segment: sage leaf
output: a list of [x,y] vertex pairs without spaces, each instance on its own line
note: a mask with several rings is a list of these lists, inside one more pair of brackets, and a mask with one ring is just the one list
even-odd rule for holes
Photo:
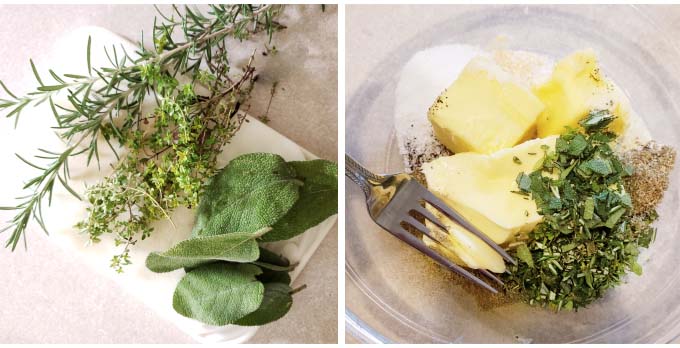
[[596,157],[584,163],[581,166],[603,176],[606,176],[614,172],[610,161],[606,159],[600,157]]
[[263,262],[256,261],[252,263],[264,269],[267,269],[275,271],[284,271],[288,272],[292,271],[295,267],[295,265],[283,266],[276,265]]
[[173,296],[173,308],[181,315],[198,320],[206,324],[220,326],[233,323],[260,308],[264,297],[264,285],[255,278],[262,272],[260,268],[251,264],[233,264],[220,262],[204,265],[196,268],[187,273],[179,282]]
[[301,180],[296,179],[295,170],[290,166],[278,155],[263,153],[252,153],[236,157],[212,179],[200,201],[197,214],[197,219],[192,234],[196,236],[201,235],[215,235],[239,231],[244,232],[253,232],[265,227],[271,226],[285,215],[299,198],[299,188],[302,184]]
[[568,151],[570,155],[574,156],[578,156],[587,148],[588,144],[588,143],[584,135],[580,134],[578,134],[574,136],[574,137],[569,143],[569,147]]
[[578,122],[585,130],[590,131],[607,127],[616,117],[607,110],[593,110],[582,120]]
[[281,283],[264,283],[264,297],[260,306],[257,310],[236,321],[235,324],[243,326],[260,326],[272,322],[281,318],[290,310],[293,301],[291,293],[292,289],[289,285]]
[[280,266],[284,266],[286,267],[290,265],[290,261],[286,258],[279,254],[262,247],[260,247],[259,252],[259,257],[257,261],[274,265]]
[[293,270],[297,264],[291,265],[289,261],[285,258],[273,252],[263,248],[260,248],[260,256],[257,261],[252,263],[260,267],[264,270],[282,271],[289,272]]
[[321,223],[330,216],[337,213],[338,201],[337,177],[338,175],[337,164],[324,160],[312,160],[304,161],[289,162],[290,166],[294,168],[297,176],[304,184],[300,190],[300,197],[287,214],[274,224],[271,232],[262,237],[262,241],[266,242],[290,239]]
[[283,256],[261,247],[260,250],[260,256],[256,264],[261,265],[262,274],[258,275],[257,279],[264,283],[282,283],[290,285],[291,279],[289,272],[297,265],[291,265],[289,261]]
[[520,172],[517,177],[516,181],[518,188],[522,191],[528,192],[530,188],[531,184],[531,178],[523,172]]
[[263,268],[262,270],[262,274],[258,275],[257,279],[263,283],[281,283],[289,285],[291,284],[292,280],[288,271],[279,271]]
[[245,263],[257,260],[260,256],[258,245],[255,239],[268,232],[272,228],[266,228],[254,233],[245,233],[241,232],[212,236],[202,236],[189,239],[181,242],[166,251],[161,253],[155,252],[150,253],[146,260],[146,267],[150,270],[158,273],[167,272],[182,268],[194,268],[199,265],[215,261],[225,261]]

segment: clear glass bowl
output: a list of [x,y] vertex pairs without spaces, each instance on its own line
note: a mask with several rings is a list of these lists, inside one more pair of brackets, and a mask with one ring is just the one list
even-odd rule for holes
[[[680,172],[677,168],[672,172],[671,185],[659,210],[660,218],[656,242],[640,258],[644,271],[643,277],[629,276],[626,283],[608,293],[605,298],[578,312],[553,312],[520,304],[515,304],[481,312],[474,299],[446,276],[446,272],[375,225],[367,215],[363,194],[351,181],[346,180],[346,328],[351,335],[363,342],[410,342],[509,343],[527,341],[553,343],[571,342],[632,343],[672,342],[680,337],[680,231],[677,218],[680,211]],[[486,44],[499,34],[512,36],[508,48],[535,51],[559,58],[574,50],[591,47],[599,54],[605,71],[627,92],[635,110],[643,117],[656,141],[680,148],[680,52],[643,10],[628,6],[595,7],[585,11],[564,8],[512,6],[483,8],[437,23],[414,39],[403,43],[372,71],[371,80],[363,82],[354,94],[348,96],[346,120],[346,151],[376,172],[394,172],[403,170],[402,160],[398,152],[393,127],[394,94],[396,81],[402,67],[415,52],[434,46],[450,43]]]

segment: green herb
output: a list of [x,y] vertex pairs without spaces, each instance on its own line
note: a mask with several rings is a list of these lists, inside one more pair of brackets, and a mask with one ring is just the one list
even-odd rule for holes
[[273,252],[261,247],[260,250],[260,256],[255,264],[262,268],[263,273],[257,276],[258,280],[264,283],[282,283],[290,285],[291,279],[289,272],[293,270],[296,266],[296,264],[292,264],[285,258]]
[[270,89],[270,95],[265,112],[260,116],[257,118],[264,123],[268,123],[270,121],[269,114],[270,109],[272,102],[277,90],[278,85],[279,81],[274,81]]
[[262,236],[272,228],[267,228],[254,233],[250,232],[241,232],[209,236],[203,236],[190,239],[181,242],[170,249],[162,253],[153,252],[147,256],[146,263],[146,267],[154,272],[167,272],[182,268],[193,268],[201,264],[217,261],[246,262],[251,262],[256,261],[259,257],[259,248],[255,239]]
[[642,271],[636,260],[640,247],[648,247],[655,230],[648,225],[653,219],[643,223],[632,223],[631,216],[632,201],[623,184],[623,179],[632,172],[623,166],[620,160],[609,145],[616,135],[606,130],[606,126],[614,119],[607,111],[594,111],[579,123],[585,128],[585,134],[573,129],[557,138],[554,152],[546,153],[540,167],[530,174],[521,173],[517,178],[518,186],[522,192],[530,193],[543,219],[529,235],[526,244],[520,244],[514,251],[515,256],[522,262],[508,267],[508,272],[502,276],[508,289],[519,292],[528,303],[560,310],[578,309],[601,297],[607,289],[617,286],[628,270],[640,275]]
[[[296,268],[288,260],[258,245],[258,242],[289,239],[316,225],[337,212],[337,165],[321,160],[285,162],[279,155],[254,153],[237,157],[211,179],[207,189],[201,198],[192,237],[161,253],[151,253],[147,258],[146,265],[153,272],[165,272],[183,268],[187,273],[175,291],[174,307],[179,314],[213,325],[235,324],[248,326],[262,325],[280,318],[286,314],[292,305],[292,295],[301,289],[291,289],[289,272]],[[224,305],[212,306],[210,301],[223,301]],[[249,268],[234,268],[235,265],[253,266]],[[275,232],[275,238],[266,237]],[[220,294],[211,294],[221,288]]]
[[[69,162],[82,154],[89,165],[92,159],[99,161],[98,139],[102,136],[116,155],[124,153],[113,174],[88,189],[85,199],[90,203],[87,218],[76,226],[96,244],[104,234],[113,234],[115,241],[124,250],[112,258],[112,266],[121,271],[123,265],[130,263],[128,248],[152,234],[151,221],[168,217],[170,211],[179,206],[195,207],[206,180],[216,172],[215,161],[222,147],[239,128],[244,118],[237,112],[249,95],[255,78],[252,55],[244,69],[232,69],[227,55],[228,47],[257,33],[264,33],[270,41],[274,31],[284,28],[274,20],[281,12],[281,5],[212,5],[207,15],[186,5],[183,11],[174,6],[172,16],[159,13],[161,18],[154,21],[152,49],[140,42],[135,56],[114,47],[106,51],[111,66],[93,67],[90,60],[91,40],[87,43],[87,75],[65,74],[61,76],[49,70],[53,81],[42,78],[31,60],[31,66],[39,87],[25,96],[16,96],[4,84],[0,85],[9,98],[0,100],[0,108],[17,122],[25,106],[49,103],[59,126],[60,135],[68,145],[65,150],[58,152],[41,149],[37,158],[48,160],[45,164],[24,161],[41,172],[23,187],[30,191],[16,206],[2,208],[18,211],[7,229],[13,229],[6,245],[14,250],[25,232],[30,220],[34,219],[47,232],[41,212],[46,199],[50,201],[54,186],[60,184],[79,198],[69,184]],[[142,112],[142,105],[147,96],[154,96],[155,110],[147,115]],[[52,99],[59,93],[66,95],[70,105],[56,107]],[[199,96],[194,85],[202,85],[209,92]],[[189,76],[191,83],[179,83],[178,75]]]
[[597,130],[601,130],[605,128],[612,122],[617,118],[609,112],[610,111],[606,110],[595,110],[589,113],[587,117],[586,117],[578,123],[588,132],[596,131]]
[[245,326],[260,326],[279,319],[287,313],[291,307],[293,302],[292,294],[293,290],[289,285],[281,283],[264,283],[264,297],[259,308],[255,311],[241,318],[235,322],[235,324]]
[[517,257],[529,267],[532,268],[534,267],[534,264],[531,252],[529,250],[526,244],[522,243],[516,249],[516,253]]
[[532,182],[530,177],[524,173],[523,172],[517,175],[516,182],[519,189],[524,192],[528,192],[530,191],[531,183]]
[[264,285],[256,280],[256,276],[263,272],[260,268],[251,264],[238,264],[214,263],[201,266],[188,272],[179,282],[173,296],[173,308],[181,315],[196,319],[207,324],[219,326],[233,323],[251,313],[255,312],[260,306],[264,297]]
[[198,208],[197,220],[192,233],[194,236],[215,235],[233,231],[246,232],[252,232],[266,227],[270,227],[284,216],[294,206],[300,195],[299,188],[305,184],[296,177],[296,173],[294,167],[288,164],[278,155],[261,153],[254,153],[241,156],[231,161],[229,165],[212,179]]
[[518,164],[522,164],[521,160],[516,156],[512,156],[514,157],[512,159],[514,163]]
[[289,162],[289,165],[295,169],[297,176],[304,184],[300,191],[300,197],[290,211],[272,226],[273,230],[262,237],[262,241],[275,241],[293,238],[310,228],[320,223],[337,211],[338,202],[337,175],[337,165],[323,160],[314,160],[299,162]]

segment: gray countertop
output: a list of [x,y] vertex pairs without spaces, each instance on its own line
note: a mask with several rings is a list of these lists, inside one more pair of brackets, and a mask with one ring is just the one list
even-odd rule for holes
[[[115,283],[81,264],[76,258],[50,243],[38,227],[28,230],[28,251],[19,248],[14,253],[0,247],[0,277],[4,285],[0,288],[0,343],[190,343],[195,342],[170,323],[150,312],[144,304],[123,296]],[[256,64],[260,78],[250,103],[250,114],[262,115],[267,104],[272,83],[278,80],[280,88],[273,99],[269,113],[271,127],[322,158],[337,161],[337,6],[327,6],[325,13],[317,6],[288,6],[281,20],[289,28],[274,37],[279,54],[265,58],[258,55]],[[15,92],[24,92],[33,85],[28,58],[43,66],[49,66],[49,57],[45,57],[43,49],[64,33],[84,25],[101,26],[135,41],[143,28],[148,34],[156,10],[150,5],[19,6],[0,5],[0,46],[4,48],[0,60],[0,79],[11,84]],[[262,328],[250,342],[257,343],[337,343],[337,224],[322,243],[297,281],[308,285],[307,289],[297,294],[291,311],[286,318]],[[12,215],[2,211],[0,218],[2,224]],[[3,197],[0,205],[12,203]],[[1,122],[2,127],[7,127],[9,122]]]

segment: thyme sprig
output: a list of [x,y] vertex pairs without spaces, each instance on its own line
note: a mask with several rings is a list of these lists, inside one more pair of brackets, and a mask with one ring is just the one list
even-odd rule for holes
[[[40,75],[34,63],[29,61],[39,87],[23,96],[17,96],[0,80],[0,86],[8,96],[0,100],[0,109],[17,124],[25,107],[48,103],[57,122],[57,129],[67,145],[64,151],[57,152],[41,149],[37,159],[51,161],[46,164],[35,163],[17,155],[23,162],[41,171],[23,187],[31,193],[20,198],[17,205],[0,209],[17,211],[16,215],[2,231],[13,230],[5,245],[13,250],[24,236],[29,222],[32,218],[47,232],[42,213],[44,201],[49,204],[57,181],[77,198],[81,198],[69,184],[69,161],[78,155],[86,155],[88,166],[94,158],[99,166],[99,140],[103,138],[120,161],[112,175],[88,189],[86,199],[91,203],[88,218],[77,225],[96,243],[104,233],[114,233],[116,244],[124,245],[124,251],[112,259],[112,266],[117,268],[130,262],[128,252],[139,236],[144,240],[151,232],[150,222],[167,215],[167,211],[181,205],[194,206],[206,178],[214,173],[215,159],[220,148],[239,127],[244,118],[237,113],[250,93],[255,76],[252,58],[241,71],[232,72],[228,56],[229,40],[245,40],[255,34],[264,33],[270,41],[273,33],[284,27],[275,21],[283,7],[279,5],[211,5],[206,15],[194,8],[173,6],[173,12],[153,20],[153,49],[147,49],[141,40],[135,53],[114,46],[105,51],[111,66],[93,67],[91,63],[91,39],[87,43],[87,74],[58,74],[49,69],[50,81]],[[148,96],[154,96],[156,109],[146,115],[141,106]],[[65,95],[68,101],[66,106],[54,102],[58,94]],[[178,78],[183,75],[191,77],[191,83],[181,84]],[[208,91],[202,94],[196,92],[199,85]]]

